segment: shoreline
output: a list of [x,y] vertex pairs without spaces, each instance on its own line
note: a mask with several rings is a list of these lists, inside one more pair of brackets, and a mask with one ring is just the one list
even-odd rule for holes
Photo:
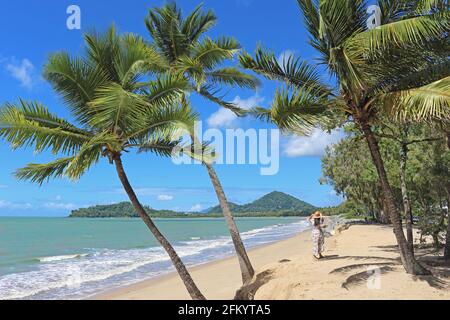
[[[256,280],[251,286],[256,288],[253,293],[255,300],[320,300],[324,299],[339,300],[387,300],[391,299],[450,300],[450,266],[444,263],[442,257],[436,256],[431,246],[419,246],[416,250],[419,260],[434,274],[430,276],[413,276],[406,273],[401,264],[394,235],[391,226],[354,224],[342,229],[332,236],[325,239],[325,259],[317,261],[312,257],[310,233],[306,230],[293,237],[249,250],[249,255],[257,275]],[[240,270],[236,257],[229,257],[189,268],[191,274],[199,288],[209,300],[232,300],[241,286]],[[176,273],[170,273],[162,276],[104,292],[90,297],[89,300],[191,300],[181,281]]]
[[[174,270],[164,274],[162,274],[155,277],[142,280],[135,283],[106,290],[85,298],[84,300],[121,300],[129,298],[131,300],[147,300],[144,298],[133,298],[133,292],[144,290],[147,288],[157,288],[167,283],[176,284],[177,288],[176,293],[173,298],[167,297],[164,298],[152,297],[151,300],[189,300],[188,292],[181,292],[186,291],[183,284],[176,271]],[[212,270],[220,269],[225,266],[235,269],[235,275],[232,280],[223,292],[217,294],[216,300],[229,300],[233,298],[235,292],[239,289],[242,284],[238,262],[235,255],[234,255],[187,267],[194,279],[201,278],[201,273]],[[247,251],[251,259],[260,256],[269,250],[271,251],[290,244],[294,240],[305,242],[309,241],[310,237],[310,229],[306,229],[293,236],[270,243],[256,246]],[[231,282],[234,286],[235,290],[232,292]],[[266,263],[270,263],[272,259],[271,256]],[[258,262],[264,262],[261,257]]]

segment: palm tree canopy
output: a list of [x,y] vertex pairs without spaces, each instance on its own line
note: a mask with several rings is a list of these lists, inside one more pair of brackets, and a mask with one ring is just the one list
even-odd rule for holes
[[[285,83],[291,92],[292,99],[285,99],[286,103],[294,101],[297,105],[290,105],[288,114],[292,115],[291,122],[284,119],[282,123],[275,117],[271,119],[282,127],[284,123],[291,123],[290,128],[297,131],[310,128],[310,123],[300,120],[311,110],[312,114],[317,114],[317,100],[325,98],[324,107],[334,107],[352,116],[358,108],[370,115],[376,113],[379,106],[394,99],[399,102],[396,106],[407,104],[417,114],[426,114],[429,110],[435,117],[447,117],[449,108],[448,83],[450,74],[448,55],[450,44],[448,37],[450,26],[450,20],[447,1],[433,0],[422,0],[413,2],[405,0],[378,1],[382,12],[382,25],[374,29],[367,29],[367,1],[325,0],[297,0],[309,35],[309,43],[319,54],[319,61],[337,81],[338,85],[334,90],[330,90],[317,76],[316,66],[293,57],[280,64],[273,54],[258,47],[254,58],[248,54],[240,55],[240,61],[242,66],[266,77]],[[277,92],[271,113],[278,114],[280,98]],[[309,99],[295,99],[296,96],[305,96],[305,91],[310,95]]]
[[48,108],[39,103],[21,100],[16,104],[7,103],[0,111],[0,137],[11,143],[13,148],[34,146],[36,153],[48,150],[62,157],[48,164],[31,164],[17,171],[17,176],[22,179],[27,179],[41,184],[51,177],[67,177],[71,179],[77,179],[104,156],[110,158],[133,147],[140,148],[165,156],[170,156],[174,147],[180,142],[176,135],[180,128],[190,129],[197,116],[188,108],[180,105],[180,99],[189,87],[188,82],[178,75],[167,73],[163,75],[155,76],[164,67],[159,55],[144,43],[142,39],[134,35],[118,36],[113,27],[103,34],[92,33],[85,36],[86,54],[82,57],[71,57],[65,52],[53,54],[45,66],[45,77],[65,102],[76,124],[67,121],[50,112]]
[[240,115],[246,113],[233,103],[227,102],[221,92],[223,86],[248,88],[255,89],[259,83],[254,77],[243,72],[238,68],[224,65],[234,58],[241,48],[239,43],[232,37],[221,37],[217,39],[211,39],[204,34],[216,24],[217,19],[212,11],[202,11],[202,4],[184,18],[180,9],[172,2],[162,7],[151,9],[145,21],[148,30],[152,39],[152,43],[149,47],[157,51],[165,62],[165,65],[170,72],[182,75],[189,83],[192,91],[196,92],[205,98]]

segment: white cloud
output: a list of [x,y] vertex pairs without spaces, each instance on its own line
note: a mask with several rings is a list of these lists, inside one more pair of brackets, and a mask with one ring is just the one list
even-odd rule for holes
[[20,82],[23,87],[30,89],[33,87],[33,79],[32,75],[34,70],[34,65],[27,59],[23,59],[19,64],[16,60],[6,65],[6,69],[10,74],[14,78]]
[[290,57],[294,57],[295,53],[294,51],[290,50],[285,50],[278,56],[277,60],[279,64],[283,65],[283,62],[290,58]]
[[58,210],[73,210],[78,208],[79,207],[72,203],[71,203],[49,202],[44,204],[44,208]]
[[190,210],[190,212],[200,212],[203,208],[204,207],[200,204],[195,204],[197,205],[192,206]]
[[159,195],[158,198],[159,201],[170,201],[174,199],[174,196],[170,195],[161,194],[163,195]]
[[[213,128],[226,127],[230,127],[234,126],[239,118],[231,111],[222,107],[221,109],[211,115],[207,120],[208,125]],[[232,103],[243,109],[248,110],[259,105],[264,102],[264,98],[257,94],[246,99],[242,99],[240,96],[236,96]]]
[[[173,195],[175,199],[175,197],[179,195],[183,196],[187,195],[198,196],[202,196],[212,194],[214,194],[215,191],[202,188],[182,188],[160,187],[141,187],[134,189],[136,193],[139,197],[157,197],[160,195]],[[127,195],[123,188],[114,188],[116,189],[102,191],[106,194],[110,194]]]
[[283,147],[283,152],[286,156],[290,157],[311,156],[322,156],[327,146],[329,146],[338,142],[344,138],[345,134],[340,130],[333,130],[330,135],[328,132],[319,129],[315,129],[310,137],[292,136],[288,137]]
[[9,209],[20,210],[24,210],[33,208],[33,206],[29,203],[13,203],[8,201],[2,200],[0,200],[0,208],[3,209]]

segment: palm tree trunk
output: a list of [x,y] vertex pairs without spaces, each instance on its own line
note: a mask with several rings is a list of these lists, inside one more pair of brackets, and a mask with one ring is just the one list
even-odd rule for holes
[[450,259],[450,186],[448,186],[447,189],[447,226],[446,237],[444,253],[444,257],[446,261],[449,261]]
[[407,273],[417,275],[425,275],[431,273],[418,263],[409,247],[404,234],[400,215],[396,207],[393,193],[390,185],[388,181],[387,175],[381,155],[378,142],[369,124],[366,122],[364,123],[360,123],[361,128],[368,143],[371,154],[380,180],[381,186],[386,203],[389,217],[393,225],[393,229],[399,248],[402,263]]
[[[444,253],[444,257],[446,261],[450,261],[450,185],[448,186],[447,187],[447,226],[446,239]],[[450,132],[447,132],[447,144],[449,151],[450,149]]]
[[447,262],[448,261],[450,260],[450,216],[449,209],[447,209],[447,224],[446,239],[444,253],[444,258]]
[[151,218],[140,203],[130,183],[124,170],[122,161],[120,155],[115,155],[113,158],[119,178],[130,200],[138,214],[161,245],[165,249],[169,256],[179,275],[184,283],[187,290],[193,300],[206,300],[194,282],[186,267],[172,246],[155,225]]
[[245,285],[253,279],[255,273],[252,265],[248,256],[244,245],[240,236],[240,234],[231,212],[227,199],[217,174],[211,164],[205,164],[206,167],[220,204],[222,211],[227,223],[239,262],[243,284]]
[[406,225],[406,231],[407,241],[411,251],[414,255],[414,249],[413,226],[413,221],[411,204],[409,198],[407,186],[406,181],[406,170],[408,155],[408,147],[407,143],[402,143],[400,147],[400,172],[401,190],[403,202],[404,210]]

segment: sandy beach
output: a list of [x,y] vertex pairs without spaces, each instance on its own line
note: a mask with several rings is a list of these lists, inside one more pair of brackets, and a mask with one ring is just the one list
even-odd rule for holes
[[[344,231],[326,239],[325,260],[317,261],[311,256],[310,232],[306,231],[293,238],[251,250],[249,254],[258,274],[253,290],[255,299],[287,299],[292,300],[311,299],[450,299],[450,268],[443,260],[432,253],[432,249],[428,247],[416,250],[417,257],[432,271],[433,276],[416,277],[406,274],[400,263],[391,226],[355,225]],[[232,299],[241,285],[238,263],[234,257],[191,268],[192,275],[200,288],[208,299]],[[163,300],[190,299],[177,274],[169,274],[160,278],[149,280],[98,295],[93,299],[104,300]]]

